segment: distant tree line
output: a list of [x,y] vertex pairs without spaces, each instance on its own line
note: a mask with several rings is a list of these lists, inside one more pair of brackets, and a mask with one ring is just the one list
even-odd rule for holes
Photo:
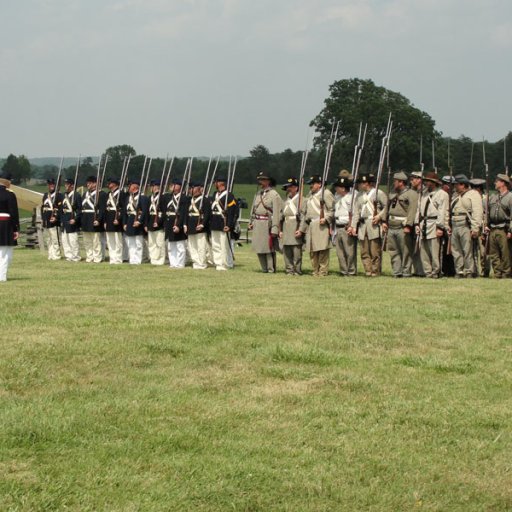
[[[360,123],[367,124],[367,134],[361,164],[361,172],[377,171],[381,143],[391,111],[393,126],[390,145],[390,164],[393,170],[417,171],[423,161],[426,170],[433,170],[434,164],[440,175],[448,174],[450,165],[454,174],[463,173],[477,177],[484,177],[483,143],[492,178],[511,166],[512,142],[512,132],[507,133],[499,142],[475,141],[463,135],[456,139],[445,137],[435,129],[435,121],[426,113],[416,108],[403,95],[375,85],[373,81],[356,78],[336,81],[329,87],[330,95],[324,102],[324,107],[310,124],[317,134],[309,153],[306,175],[323,172],[326,142],[331,134],[333,122],[340,121],[338,139],[334,147],[329,176],[331,180],[343,169],[351,170],[354,148],[358,139]],[[236,183],[253,183],[259,171],[265,171],[274,177],[279,184],[291,176],[298,176],[303,152],[289,149],[273,154],[263,145],[256,145],[247,157],[239,158],[237,163]],[[104,153],[109,156],[106,176],[120,176],[125,157],[132,156],[128,176],[132,180],[141,175],[145,155],[138,155],[132,146],[124,144],[107,148]],[[58,168],[54,165],[32,166],[23,155],[17,156],[10,154],[1,169],[7,170],[14,176],[14,183],[26,182],[30,178],[44,179],[56,175]],[[82,184],[87,176],[97,172],[97,158],[87,157],[81,161],[77,180]],[[192,179],[204,179],[209,159],[194,159]],[[164,163],[164,158],[153,158],[149,177],[156,180],[161,176]],[[182,178],[188,158],[175,158],[172,173],[173,177]],[[227,174],[229,162],[224,156],[219,165],[218,174]],[[63,169],[64,177],[75,177],[76,164]]]

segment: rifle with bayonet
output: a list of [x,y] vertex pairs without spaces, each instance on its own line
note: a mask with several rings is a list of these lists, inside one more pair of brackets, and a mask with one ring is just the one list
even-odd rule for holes
[[418,232],[416,233],[415,254],[419,252],[421,248],[421,243],[423,239],[426,239],[427,233],[427,225],[426,220],[424,217],[424,211],[422,215],[421,206],[421,201],[423,193],[424,162],[423,161],[423,139],[421,135],[420,144],[420,168],[421,182],[418,188],[418,201],[417,205],[418,213]]
[[490,185],[489,166],[486,160],[485,145],[484,139],[482,142],[483,158],[486,186],[486,198],[485,203],[482,241],[484,245],[484,253],[487,257],[489,253],[490,232],[489,234],[490,217]]
[[331,130],[331,135],[326,148],[326,153],[322,178],[321,190],[320,207],[320,224],[325,218],[325,187],[329,172],[330,168],[331,160],[335,144],[336,144],[340,122],[341,121],[333,122]]
[[[100,155],[98,165],[97,171],[96,184],[94,204],[94,208],[93,225],[96,226],[98,225],[98,215],[99,199],[100,191],[102,187],[102,169],[101,164],[103,155]],[[105,161],[107,157],[105,154]],[[106,167],[106,162],[105,165]]]
[[[349,216],[348,228],[352,227],[354,204],[356,196],[357,184],[359,173],[361,158],[365,143],[366,136],[367,130],[367,123],[365,123],[364,130],[362,133],[362,123],[361,121],[359,129],[358,141],[354,148],[354,153],[352,171],[352,194],[350,203]],[[353,236],[357,236],[357,228],[356,226]]]
[[507,148],[506,143],[507,145],[507,141],[508,133],[504,138],[504,171],[506,176],[509,176],[509,169],[507,159]]
[[201,196],[199,204],[199,211],[198,222],[197,224],[198,226],[202,224],[203,216],[203,204],[207,185],[209,177],[212,162],[213,156],[210,156],[206,172],[205,178],[203,184]]
[[76,205],[77,207],[76,200],[76,194],[77,196],[76,188],[76,184],[78,179],[78,175],[80,166],[81,159],[81,155],[79,155],[75,171],[74,179],[73,184],[73,200],[71,204],[71,220],[74,220],[76,216],[75,213]]
[[[375,186],[374,209],[374,216],[378,215],[378,194],[383,171],[384,163],[386,160],[386,156],[389,151],[389,145],[393,122],[392,121],[392,113],[390,113],[389,116],[385,134],[382,140],[379,161],[378,169]],[[379,228],[380,230],[380,223]]]
[[447,242],[447,255],[450,255],[452,253],[451,246],[452,218],[453,214],[453,207],[452,203],[453,193],[453,167],[449,159],[447,163],[449,170],[449,186],[448,193],[449,197],[448,220],[449,234]]

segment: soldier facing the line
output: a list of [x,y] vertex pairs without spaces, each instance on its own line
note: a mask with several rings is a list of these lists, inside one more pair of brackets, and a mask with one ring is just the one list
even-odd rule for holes
[[249,224],[249,230],[253,230],[252,241],[252,249],[257,253],[262,272],[267,273],[275,273],[276,269],[276,251],[278,242],[279,228],[281,213],[281,206],[282,202],[278,192],[274,190],[275,182],[271,177],[261,171],[256,178],[261,189],[256,195],[253,202]]
[[0,282],[7,282],[7,271],[13,256],[13,249],[17,244],[20,228],[18,207],[16,195],[9,189],[11,181],[11,176],[8,172],[4,171],[0,174]]

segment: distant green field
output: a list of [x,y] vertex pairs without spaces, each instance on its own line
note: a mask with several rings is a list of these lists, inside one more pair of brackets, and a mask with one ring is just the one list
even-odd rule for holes
[[406,280],[328,277],[320,278],[261,274],[249,246],[237,249],[237,269],[229,272],[177,270],[162,267],[50,262],[40,252],[16,249],[9,282],[0,284],[2,327],[0,334],[0,510],[11,511],[228,511],[395,511],[410,510],[475,512],[511,510],[512,337],[507,319],[510,314],[510,282],[490,280]]

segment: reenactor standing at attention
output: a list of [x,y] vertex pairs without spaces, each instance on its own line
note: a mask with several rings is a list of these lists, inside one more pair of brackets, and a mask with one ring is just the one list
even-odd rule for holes
[[512,219],[512,194],[509,190],[510,182],[510,178],[505,174],[498,174],[495,183],[495,188],[498,193],[490,196],[489,201],[489,214],[487,231],[490,258],[495,278],[508,278],[512,277],[511,261]]
[[299,182],[292,176],[281,188],[286,191],[287,196],[282,208],[279,237],[281,242],[285,266],[285,272],[290,275],[302,275],[302,258],[303,236],[297,237],[296,234],[297,230],[300,225],[301,214],[300,210],[302,201],[299,195]]
[[126,237],[126,241],[128,249],[129,261],[130,264],[138,265],[142,263],[144,238],[144,228],[147,221],[149,202],[148,198],[140,192],[140,182],[137,180],[132,180],[129,185],[127,199],[125,202],[123,210],[123,227]]
[[104,258],[104,247],[102,238],[104,234],[104,218],[106,202],[106,196],[105,192],[97,190],[97,177],[93,175],[86,178],[86,192],[82,200],[82,207],[81,224],[82,234],[87,263],[101,263]]
[[310,186],[310,193],[306,199],[300,226],[296,233],[296,237],[306,235],[305,249],[310,253],[313,275],[319,277],[328,275],[329,267],[329,259],[331,243],[330,236],[330,228],[332,224],[334,216],[334,198],[332,193],[325,187],[321,176],[315,174],[307,181]]
[[414,227],[418,202],[418,193],[410,189],[407,185],[408,175],[402,171],[393,174],[393,183],[394,193],[390,194],[388,208],[388,221],[382,225],[384,232],[387,231],[388,243],[388,250],[390,254],[393,278],[403,278],[412,277],[413,271],[413,255],[415,247],[415,232]]
[[346,177],[338,177],[337,181],[333,185],[335,190],[334,201],[334,210],[333,229],[335,236],[335,244],[341,276],[355,276],[357,272],[356,262],[357,260],[357,238],[349,234],[350,226],[350,212],[352,204],[352,197],[355,192],[353,189],[353,181]]
[[19,220],[19,215],[16,195],[9,189],[11,181],[11,175],[4,170],[0,175],[0,282],[7,282],[7,272],[13,256],[13,249],[17,244],[20,229]]
[[109,190],[107,199],[104,219],[105,221],[104,225],[106,234],[106,240],[109,253],[109,264],[122,264],[123,260],[123,235],[122,212],[125,205],[126,195],[120,188],[120,179],[111,176],[107,181],[107,186]]
[[361,247],[361,257],[366,276],[373,277],[380,275],[381,270],[382,248],[382,234],[381,224],[386,217],[388,200],[386,194],[381,190],[377,190],[375,186],[376,180],[374,174],[362,174],[358,180],[361,193],[358,195],[351,227],[351,233],[358,236]]
[[425,189],[421,197],[417,214],[417,236],[420,237],[420,251],[423,269],[427,278],[437,278],[441,277],[441,273],[442,241],[448,226],[448,217],[449,197],[446,191],[441,188],[442,183],[435,172],[430,172],[425,175],[423,180]]
[[[485,241],[486,237],[485,232],[478,240],[480,267],[480,271],[478,267],[478,262],[475,262],[475,277],[481,276],[482,277],[488,278],[490,274],[491,262],[488,253],[488,245]],[[481,195],[484,214],[484,230],[488,225],[489,216],[487,212],[486,197],[484,193],[484,189],[486,182],[484,179],[478,178],[469,179],[471,188],[477,191]]]
[[188,205],[188,199],[182,191],[182,182],[174,178],[170,187],[171,193],[162,195],[162,201],[161,210],[164,214],[165,239],[168,244],[168,250],[169,264],[171,268],[184,268],[186,263],[186,244],[187,236],[184,230],[184,221],[186,216]]
[[216,192],[213,198],[212,205],[212,214],[210,222],[211,241],[211,245],[213,260],[217,270],[224,271],[233,268],[234,262],[233,248],[231,242],[231,236],[236,226],[238,208],[236,200],[232,193],[227,190],[226,186],[227,180],[223,177],[217,177],[215,181]]
[[65,260],[73,262],[77,262],[81,260],[78,238],[78,233],[80,229],[80,221],[82,206],[82,202],[81,195],[75,189],[75,184],[73,179],[66,179],[64,183],[65,189],[65,193],[61,204],[60,213],[62,236],[62,244]]
[[184,229],[188,237],[188,245],[190,257],[192,261],[192,267],[195,269],[206,269],[208,265],[207,260],[209,242],[208,237],[211,213],[211,200],[204,195],[203,183],[199,182],[191,182],[191,191],[192,195],[189,204],[186,217]]
[[164,265],[166,253],[165,241],[164,222],[161,206],[161,194],[160,190],[161,184],[160,180],[152,180],[150,183],[152,193],[149,199],[149,212],[146,230],[148,237],[148,248],[150,263],[153,265]]
[[42,200],[42,224],[47,236],[46,237],[46,241],[48,249],[48,260],[57,260],[61,259],[60,245],[59,240],[59,229],[60,225],[59,212],[62,201],[62,194],[56,191],[56,183],[54,178],[47,179],[48,192],[45,193]]
[[253,202],[249,224],[249,229],[253,232],[251,244],[253,251],[257,253],[262,272],[265,273],[276,273],[276,250],[278,246],[279,227],[280,223],[282,202],[281,198],[278,193],[274,188],[276,182],[264,172],[259,172],[257,179],[260,189],[256,195]]
[[441,241],[441,274],[447,277],[451,277],[455,276],[455,267],[453,255],[450,248],[450,243],[449,228],[451,228],[451,212],[450,207],[451,200],[454,195],[454,177],[450,175],[442,176],[441,183],[442,181],[442,188],[447,194],[449,198],[448,207],[448,218],[447,227]]
[[[412,171],[409,178],[410,188],[417,194],[418,198],[417,205],[420,197],[423,193],[423,178],[422,180],[423,173],[420,171]],[[415,249],[412,256],[413,272],[414,277],[425,277],[425,272],[422,265],[421,250],[418,250],[418,245],[415,239]],[[413,233],[413,237],[415,237],[417,233]]]
[[455,278],[469,277],[473,277],[474,271],[475,252],[478,251],[478,237],[480,236],[483,222],[483,209],[482,200],[478,192],[470,189],[468,179],[463,173],[455,176],[455,194],[450,205],[451,211],[452,226],[449,232],[451,240],[451,247],[455,265]]

